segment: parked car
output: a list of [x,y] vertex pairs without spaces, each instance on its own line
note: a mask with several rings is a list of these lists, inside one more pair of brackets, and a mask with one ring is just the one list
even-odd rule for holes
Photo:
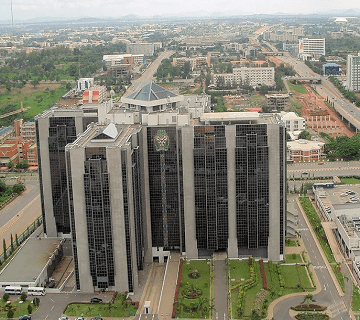
[[89,319],[91,320],[103,320],[103,318],[99,317],[95,317],[93,318]]
[[347,193],[341,193],[340,196],[343,196],[341,197],[346,196],[347,196]]
[[72,319],[65,316],[62,317],[59,317],[58,320],[70,320]]
[[91,298],[90,302],[93,303],[102,303],[102,299],[100,298],[94,297],[92,298]]
[[29,315],[24,315],[20,317],[19,316],[19,320],[31,320],[31,316]]

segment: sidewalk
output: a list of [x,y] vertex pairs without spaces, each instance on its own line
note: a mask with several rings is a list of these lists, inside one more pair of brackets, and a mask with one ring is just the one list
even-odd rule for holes
[[157,311],[159,319],[167,319],[171,318],[172,313],[173,309],[174,298],[178,273],[180,258],[180,253],[176,252],[171,252],[170,260],[168,260],[167,268],[165,274],[163,285],[159,306]]

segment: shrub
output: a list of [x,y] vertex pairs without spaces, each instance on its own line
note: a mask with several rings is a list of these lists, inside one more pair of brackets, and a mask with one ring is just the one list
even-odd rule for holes
[[7,313],[7,318],[13,318],[14,314],[14,311],[11,309],[9,309]]
[[24,292],[23,292],[20,297],[21,302],[22,301],[25,301],[27,297],[27,294]]

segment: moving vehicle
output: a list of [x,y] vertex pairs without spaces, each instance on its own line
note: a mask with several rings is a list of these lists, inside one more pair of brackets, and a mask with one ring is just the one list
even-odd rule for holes
[[36,296],[36,295],[40,296],[44,296],[46,293],[45,288],[41,287],[29,287],[27,291],[28,295],[31,295]]
[[20,295],[24,292],[23,291],[22,287],[18,286],[8,286],[6,287],[5,288],[5,293],[11,295]]

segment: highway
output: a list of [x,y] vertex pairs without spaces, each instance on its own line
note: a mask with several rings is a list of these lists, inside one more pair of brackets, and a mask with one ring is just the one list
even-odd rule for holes
[[336,112],[340,114],[342,118],[347,120],[345,122],[351,123],[352,127],[356,130],[360,130],[360,109],[355,105],[351,103],[346,99],[342,95],[334,85],[329,81],[327,76],[320,76],[312,71],[303,61],[300,61],[292,57],[289,53],[285,53],[284,56],[278,56],[278,59],[289,65],[291,65],[296,72],[300,77],[321,77],[321,85],[314,86],[315,90],[322,96],[329,99],[334,105]]
[[138,90],[148,83],[152,81],[155,73],[160,65],[163,59],[167,59],[175,52],[170,50],[166,50],[166,51],[161,52],[154,62],[150,64],[150,65],[143,73],[140,78],[137,79],[132,81],[132,85],[130,86],[129,87],[124,95],[125,97]]

